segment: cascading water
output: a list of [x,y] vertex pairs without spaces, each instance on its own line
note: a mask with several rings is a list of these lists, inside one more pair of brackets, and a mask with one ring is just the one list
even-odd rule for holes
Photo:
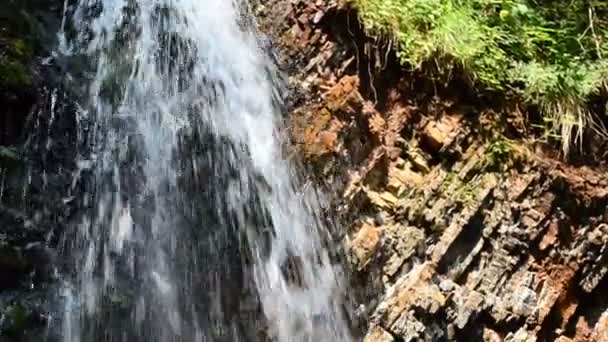
[[273,66],[259,45],[244,3],[228,0],[80,0],[74,3],[67,0],[61,48],[67,59],[85,59],[85,70],[90,70],[88,92],[80,102],[81,143],[91,148],[90,156],[79,161],[80,175],[92,173],[83,201],[86,210],[74,229],[66,233],[64,251],[74,263],[69,268],[76,272],[66,286],[66,316],[63,324],[65,341],[215,341],[264,340],[255,330],[262,324],[271,341],[349,341],[350,337],[341,306],[340,275],[323,246],[324,232],[314,191],[300,191],[292,167],[281,158],[281,146],[278,138],[280,91]]

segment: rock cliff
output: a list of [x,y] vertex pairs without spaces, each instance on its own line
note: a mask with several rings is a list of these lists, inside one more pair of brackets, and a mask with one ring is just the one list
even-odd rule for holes
[[60,76],[63,72],[51,54],[60,25],[64,1],[50,0],[32,0],[28,1],[1,1],[0,6],[0,341],[39,341],[45,336],[51,338],[52,332],[46,329],[49,320],[56,317],[57,306],[51,302],[60,297],[55,286],[58,281],[54,267],[60,263],[57,249],[59,232],[71,214],[72,200],[62,196],[71,192],[76,159],[76,109],[64,89]]
[[261,30],[271,37],[292,92],[287,122],[293,147],[292,155],[311,170],[312,178],[332,195],[332,208],[340,217],[339,241],[346,252],[360,321],[360,338],[367,342],[416,341],[608,341],[608,301],[603,294],[608,290],[608,180],[605,161],[606,145],[593,141],[594,156],[582,154],[566,163],[535,128],[534,110],[495,99],[482,98],[457,78],[445,85],[399,67],[388,40],[368,36],[358,23],[356,13],[340,1],[263,0],[254,6]]

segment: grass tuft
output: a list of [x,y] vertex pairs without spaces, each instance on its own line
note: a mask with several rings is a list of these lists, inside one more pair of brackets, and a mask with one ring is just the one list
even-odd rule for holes
[[502,91],[523,98],[526,102],[539,106],[544,116],[548,133],[561,139],[563,152],[567,155],[573,143],[581,143],[584,130],[590,129],[606,137],[606,131],[591,111],[588,104],[590,97],[600,94],[608,86],[608,2],[601,0],[355,0],[349,0],[358,11],[364,25],[371,34],[390,36],[396,42],[398,56],[402,64],[414,69],[421,69],[428,61],[438,66],[441,73],[448,73],[457,68],[465,73],[480,90]]

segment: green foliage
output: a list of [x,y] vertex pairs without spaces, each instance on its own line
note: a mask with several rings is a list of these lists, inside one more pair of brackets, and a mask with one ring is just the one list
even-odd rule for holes
[[548,119],[548,129],[563,138],[564,152],[568,152],[570,142],[580,135],[583,126],[590,126],[591,116],[587,109],[586,103],[591,95],[598,94],[608,83],[608,2],[600,0],[356,0],[350,0],[358,10],[366,28],[373,33],[390,35],[397,44],[398,56],[404,65],[419,69],[426,63],[434,62],[444,74],[456,68],[462,71],[482,90],[502,91],[515,96],[520,96],[528,102],[539,106]]
[[28,60],[32,58],[33,53],[32,48],[25,40],[16,38],[9,41],[9,47],[7,50],[7,54],[13,58],[21,60]]
[[0,56],[0,89],[19,89],[31,85],[31,71],[28,66],[31,60],[33,54],[31,46],[23,39],[4,37],[0,35],[0,52],[3,52]]
[[31,84],[31,79],[28,68],[22,63],[14,60],[4,61],[0,60],[0,89],[16,89],[27,86]]
[[2,2],[0,5],[0,90],[17,90],[27,87],[31,84],[31,72],[29,65],[33,56],[34,45],[32,40],[30,19],[12,2]]
[[481,169],[490,172],[503,171],[511,167],[515,160],[519,157],[516,149],[512,142],[503,136],[497,136],[494,140],[490,142],[487,148],[483,159]]
[[8,147],[2,146],[0,144],[0,161],[4,159],[7,160],[17,160],[19,157],[18,153],[13,149]]

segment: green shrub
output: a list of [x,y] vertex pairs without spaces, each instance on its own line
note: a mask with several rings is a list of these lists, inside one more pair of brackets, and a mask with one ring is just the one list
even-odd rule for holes
[[590,96],[598,94],[608,83],[608,2],[600,0],[357,0],[350,0],[358,12],[366,29],[372,33],[389,35],[396,44],[398,56],[402,64],[418,70],[431,61],[445,74],[456,68],[463,71],[480,90],[502,91],[513,96],[519,96],[529,103],[538,105],[545,116],[548,130],[559,135],[562,139],[564,153],[567,154],[571,143],[581,136],[584,127],[597,127],[587,105]]

